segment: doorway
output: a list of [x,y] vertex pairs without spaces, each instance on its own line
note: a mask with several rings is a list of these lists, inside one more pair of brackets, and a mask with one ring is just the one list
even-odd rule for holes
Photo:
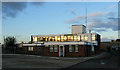
[[59,46],[59,56],[62,56],[60,57],[64,56],[64,46]]

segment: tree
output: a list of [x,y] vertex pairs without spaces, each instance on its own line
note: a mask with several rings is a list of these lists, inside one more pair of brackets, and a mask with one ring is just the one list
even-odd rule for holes
[[12,51],[13,51],[15,46],[16,40],[16,38],[14,37],[7,37],[4,39],[4,43],[7,50]]
[[16,38],[12,37],[8,37],[4,39],[5,46],[14,46],[16,42]]

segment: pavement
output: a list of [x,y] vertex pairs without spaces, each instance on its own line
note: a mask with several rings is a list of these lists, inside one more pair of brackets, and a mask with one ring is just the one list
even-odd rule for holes
[[25,69],[27,68],[32,69],[32,68],[34,69],[39,68],[37,69],[44,68],[49,68],[47,69],[51,68],[55,68],[55,70],[58,69],[62,69],[75,68],[79,68],[77,67],[83,68],[88,67],[88,68],[93,66],[91,65],[92,63],[94,67],[95,64],[97,67],[97,62],[98,64],[101,63],[97,60],[100,60],[101,56],[103,58],[107,57],[105,58],[110,58],[111,54],[104,52],[104,53],[97,55],[89,57],[57,57],[43,56],[31,55],[15,54],[3,54],[2,59],[3,57],[2,63],[2,67],[3,69],[7,69],[7,70],[12,68],[16,69],[25,68]]
[[79,56],[79,58],[75,57],[57,57],[43,56],[29,55],[14,54],[3,54],[3,58],[2,62],[3,60],[2,64],[3,68],[64,68],[75,64],[79,62],[83,62],[89,59],[90,59],[90,57],[88,58],[89,57],[84,58],[80,58]]
[[109,52],[109,55],[99,58],[94,58],[84,62],[75,64],[75,65],[70,66],[66,68],[60,69],[63,70],[73,70],[71,69],[77,70],[82,68],[85,69],[100,69],[104,70],[102,69],[108,70],[106,69],[112,70],[110,69],[116,70],[120,70],[120,52]]

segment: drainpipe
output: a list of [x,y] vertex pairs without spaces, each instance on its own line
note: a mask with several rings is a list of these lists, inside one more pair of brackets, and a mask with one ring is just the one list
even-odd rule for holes
[[61,55],[60,50],[61,52],[60,48],[60,44],[59,47],[59,57]]
[[38,51],[37,44],[36,45],[37,54],[38,56]]
[[15,53],[15,47],[12,49],[14,49],[13,52],[14,55]]
[[63,44],[63,58],[65,55],[65,48]]
[[84,43],[84,47],[85,49],[84,48],[85,52],[85,56],[87,56],[86,48],[87,42],[83,41],[86,43]]
[[26,48],[28,47],[24,47],[25,49],[25,56],[26,54]]

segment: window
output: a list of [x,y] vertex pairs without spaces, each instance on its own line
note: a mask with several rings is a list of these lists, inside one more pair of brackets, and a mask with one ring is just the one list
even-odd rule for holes
[[72,52],[75,52],[75,45],[72,45]]
[[33,47],[28,47],[28,51],[33,51]]
[[84,41],[84,35],[81,35],[81,40]]
[[71,41],[73,41],[73,36],[71,36]]
[[41,36],[40,41],[43,41],[43,37],[42,38]]
[[50,45],[50,52],[53,52],[53,45]]
[[45,37],[45,41],[48,41],[48,37]]
[[55,36],[55,41],[57,41],[57,36]]
[[56,42],[59,41],[60,41],[60,36],[55,36],[54,38]]
[[64,41],[64,36],[61,36],[61,41]]
[[41,41],[39,36],[38,38],[38,42],[40,42]]
[[67,41],[67,36],[64,36],[64,41]]
[[45,41],[45,37],[44,36],[42,41]]
[[39,37],[38,40],[39,41],[43,41],[43,37]]
[[69,52],[78,52],[78,46],[76,45],[69,45]]
[[57,41],[60,41],[60,36],[58,36],[57,39]]
[[52,37],[52,41],[56,41],[54,39],[56,38]]
[[58,46],[56,45],[54,45],[54,52],[58,52]]
[[88,36],[86,34],[84,38],[85,38],[85,41],[88,41]]
[[94,34],[92,34],[92,39],[93,41],[96,40],[96,35]]
[[80,36],[74,36],[74,41],[80,41]]
[[71,38],[70,37],[70,36],[67,36],[68,40],[69,42]]
[[49,37],[49,41],[52,41],[52,39],[53,38]]
[[77,37],[78,41],[80,41],[80,36]]
[[50,48],[50,52],[58,52],[58,46],[56,45],[50,45],[49,48]]
[[72,47],[73,46],[69,45],[69,52],[72,52]]
[[68,37],[68,41],[73,41],[73,36],[66,36]]
[[77,41],[77,36],[74,36],[74,41]]
[[36,42],[37,42],[37,37],[33,37],[33,41]]
[[75,52],[78,52],[78,45],[75,45]]

